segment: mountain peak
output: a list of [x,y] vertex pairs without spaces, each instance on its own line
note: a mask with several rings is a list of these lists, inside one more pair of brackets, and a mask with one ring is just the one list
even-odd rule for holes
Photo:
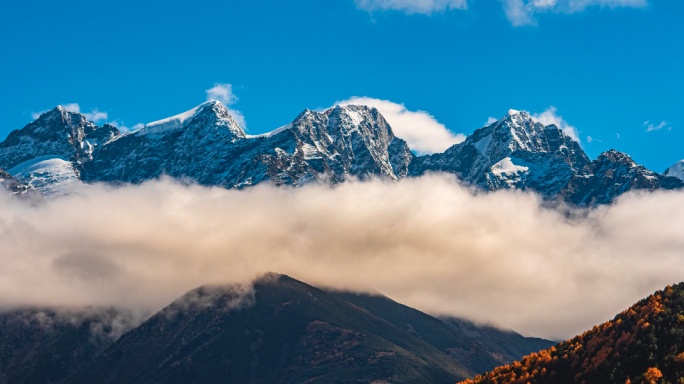
[[619,162],[632,163],[636,164],[632,158],[627,154],[623,152],[613,149],[608,150],[602,153],[598,156],[597,161],[602,161]]
[[187,111],[180,114],[146,124],[144,127],[134,132],[134,134],[141,135],[159,134],[180,129],[185,129],[197,119],[207,120],[208,119],[217,120],[217,124],[221,120],[227,120],[222,125],[227,127],[236,137],[245,137],[245,133],[230,114],[228,109],[220,102],[216,100],[209,100]]

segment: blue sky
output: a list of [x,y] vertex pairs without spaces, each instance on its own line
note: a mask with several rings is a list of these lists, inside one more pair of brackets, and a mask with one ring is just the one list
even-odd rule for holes
[[591,159],[611,147],[628,153],[639,162],[659,172],[684,157],[684,24],[684,0],[302,0],[200,1],[5,1],[0,2],[0,138],[32,121],[32,114],[63,104],[78,103],[81,112],[106,112],[107,120],[129,127],[178,114],[208,99],[206,91],[218,84],[231,84],[230,107],[243,115],[250,134],[266,132],[292,121],[304,108],[323,108],[353,97],[366,97],[403,104],[408,111],[425,111],[454,133],[469,134],[492,117],[499,118],[511,108],[561,117],[574,128]]

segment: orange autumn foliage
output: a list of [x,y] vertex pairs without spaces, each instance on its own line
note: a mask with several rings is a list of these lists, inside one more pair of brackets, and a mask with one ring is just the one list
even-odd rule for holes
[[[646,354],[649,350],[644,350],[644,346],[653,347],[656,331],[662,330],[660,325],[665,318],[666,306],[681,306],[681,310],[671,316],[675,326],[684,314],[684,282],[674,288],[669,287],[652,295],[619,314],[611,321],[596,326],[580,335],[549,349],[528,355],[520,361],[496,368],[492,371],[462,382],[459,384],[540,384],[617,382],[631,384],[631,379],[638,383],[655,383],[664,376],[659,368],[654,367],[634,372],[628,372],[634,354]],[[677,363],[684,370],[684,351],[678,354],[668,353],[669,364]],[[684,332],[682,332],[682,342],[671,347],[684,349]],[[610,376],[616,373],[614,367],[620,367],[622,378]],[[645,365],[653,357],[643,358]]]
[[655,384],[657,379],[659,379],[663,376],[660,370],[657,368],[652,367],[651,369],[650,367],[644,376],[644,378],[650,382],[648,383]]

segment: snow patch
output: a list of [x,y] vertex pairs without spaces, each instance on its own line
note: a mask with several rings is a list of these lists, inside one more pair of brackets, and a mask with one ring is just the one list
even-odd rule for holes
[[513,174],[513,173],[526,172],[529,170],[529,167],[522,165],[515,164],[511,158],[512,157],[506,157],[491,167],[491,172],[498,176]]
[[664,175],[669,176],[676,177],[684,181],[684,160],[681,160],[668,169],[664,172]]
[[271,137],[276,135],[286,130],[288,130],[292,128],[292,123],[290,123],[286,125],[278,128],[270,132],[265,133],[257,135],[246,135],[247,138],[268,137]]
[[164,119],[143,125],[145,126],[137,131],[131,132],[140,135],[157,134],[172,130],[185,128],[200,111],[206,106],[216,103],[216,101],[207,101],[192,109],[183,113]]
[[475,143],[474,144],[474,145],[480,153],[484,156],[486,156],[486,151],[492,139],[492,137],[491,132],[490,134],[481,139]]
[[85,186],[78,177],[73,167],[72,163],[58,156],[41,156],[20,164],[6,171],[31,187],[40,191],[46,196],[59,196],[76,192]]
[[304,143],[301,148],[303,154],[305,159],[314,159],[321,158],[319,150],[316,147],[306,143]]

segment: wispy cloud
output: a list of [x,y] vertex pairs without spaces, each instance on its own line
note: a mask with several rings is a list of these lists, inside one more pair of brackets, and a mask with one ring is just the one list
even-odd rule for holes
[[46,112],[48,112],[48,110],[42,110],[38,112],[32,112],[31,115],[33,119],[34,120],[38,119],[40,116]]
[[[558,13],[569,14],[581,12],[590,7],[613,8],[627,7],[632,8],[643,8],[649,5],[647,0],[500,0],[506,16],[513,26],[533,26],[537,25],[536,15],[546,13]],[[393,10],[403,12],[407,14],[423,14],[428,15],[449,10],[464,10],[468,8],[468,3],[474,1],[460,0],[354,0],[358,9],[372,12]]]
[[233,93],[231,84],[223,83],[215,83],[213,87],[205,91],[207,95],[207,101],[215,100],[220,102],[229,109],[230,114],[243,129],[247,129],[244,115],[241,111],[229,108],[230,106],[238,102],[239,100],[237,96]]
[[125,133],[135,131],[144,127],[144,124],[140,123],[137,124],[131,127],[127,127],[123,121],[115,120],[110,122],[109,123],[109,124],[117,128],[121,133]]
[[539,114],[532,114],[532,118],[536,121],[545,125],[555,125],[559,128],[566,134],[576,141],[580,143],[580,139],[578,134],[578,130],[573,126],[563,119],[563,117],[557,114],[557,107],[551,106],[543,112]]
[[588,142],[586,143],[591,143],[594,139],[593,140],[592,136],[587,136],[586,141]]
[[446,10],[467,9],[467,0],[354,0],[358,9],[364,10],[369,12],[394,10],[403,12],[407,14],[429,14],[446,11]]
[[498,121],[499,120],[494,117],[490,117],[486,120],[488,121],[484,124],[487,125],[485,126],[490,125]]
[[420,154],[429,154],[437,152],[442,152],[451,146],[466,140],[463,134],[455,134],[437,121],[435,117],[424,111],[410,111],[402,104],[395,103],[387,100],[383,100],[366,97],[353,97],[347,100],[337,102],[336,105],[347,105],[351,104],[360,105],[364,105],[376,108],[388,122],[396,136],[406,141],[410,148]]
[[646,127],[646,131],[648,132],[660,130],[665,128],[671,131],[671,127],[669,123],[665,121],[661,121],[658,125],[655,125],[649,121],[643,122],[643,126]]

